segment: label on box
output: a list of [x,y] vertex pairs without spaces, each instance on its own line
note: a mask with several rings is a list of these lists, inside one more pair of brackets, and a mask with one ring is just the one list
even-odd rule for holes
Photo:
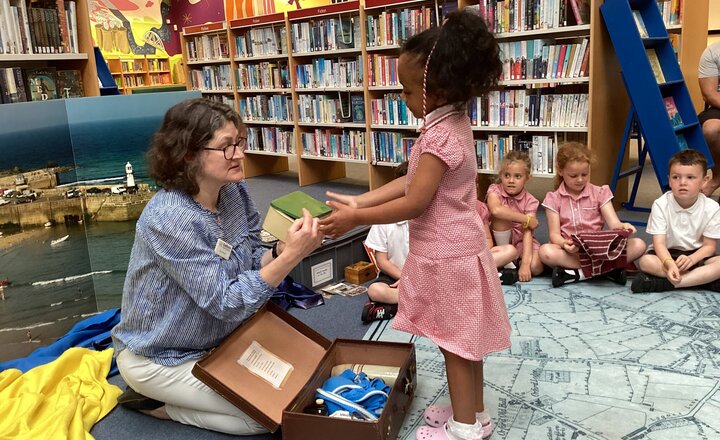
[[293,369],[292,365],[264,348],[264,347],[254,340],[237,361],[241,365],[247,368],[251,373],[264,380],[277,389],[281,389],[282,384],[286,381]]
[[331,281],[333,278],[333,260],[331,259],[311,266],[311,278],[312,288],[324,282]]

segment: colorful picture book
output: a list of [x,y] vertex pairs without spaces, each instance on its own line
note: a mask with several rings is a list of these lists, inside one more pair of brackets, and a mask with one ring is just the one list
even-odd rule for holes
[[646,53],[656,81],[659,85],[665,83],[665,79],[661,65],[656,53],[654,49],[646,49]]
[[58,98],[57,87],[57,80],[56,69],[53,67],[27,69],[27,81],[31,99],[33,101],[40,101]]
[[673,97],[671,96],[663,98],[668,116],[674,128],[675,127],[682,126],[683,122],[677,108]]
[[58,98],[64,99],[78,97],[83,97],[83,87],[81,73],[79,70],[57,70],[57,84]]
[[641,38],[648,38],[649,36],[648,32],[643,20],[641,13],[637,10],[633,10],[632,13],[633,13],[633,17],[634,19]]

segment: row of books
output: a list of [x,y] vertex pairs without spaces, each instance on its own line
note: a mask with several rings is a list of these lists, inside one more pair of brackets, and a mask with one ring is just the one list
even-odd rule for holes
[[526,90],[503,90],[490,92],[487,96],[472,98],[468,106],[468,112],[472,125],[480,127],[554,127],[561,128],[586,127],[588,114],[588,94],[540,94],[539,90],[535,92]]
[[148,67],[148,72],[162,72],[169,71],[170,69],[169,61],[164,59],[159,59],[149,58],[147,59]]
[[283,62],[262,62],[258,64],[242,64],[238,65],[236,78],[238,89],[242,90],[273,89],[284,88],[289,90],[290,86],[290,73],[287,61]]
[[260,151],[276,153],[294,154],[294,133],[293,129],[287,129],[276,127],[247,127],[247,149],[250,151]]
[[227,91],[232,91],[232,70],[230,64],[222,64],[218,65],[213,65],[203,66],[199,69],[191,69],[188,73],[188,77],[192,90]]
[[81,75],[79,70],[57,70],[53,67],[26,69],[18,67],[0,68],[0,104],[11,103],[80,97],[84,96]]
[[169,72],[159,73],[153,73],[151,72],[148,76],[151,85],[161,85],[172,84],[172,80],[171,76]]
[[375,47],[399,45],[414,35],[426,29],[436,26],[437,22],[435,8],[428,5],[415,8],[408,8],[392,11],[387,10],[377,15],[367,15],[367,37],[366,39],[368,47]]
[[239,113],[242,117],[244,121],[262,121],[285,122],[293,122],[293,112],[292,101],[289,95],[257,95],[245,97],[239,101]]
[[326,87],[333,88],[356,87],[363,87],[363,76],[362,55],[352,58],[316,58],[312,60],[311,64],[300,64],[296,65],[296,88],[301,89]]
[[142,60],[121,60],[120,62],[122,73],[144,73],[144,64]]
[[588,24],[590,15],[590,0],[480,0],[477,5],[470,6],[486,19],[491,30],[496,33],[518,32],[539,29],[561,28],[566,26]]
[[490,135],[485,139],[476,140],[475,143],[478,169],[489,171],[496,171],[506,154],[512,151],[518,150],[527,152],[531,160],[531,173],[552,174],[554,169],[554,154],[556,150],[556,138],[549,136],[535,135],[531,136],[527,135],[509,135],[505,136],[495,135]]
[[365,116],[364,97],[361,95],[352,95],[344,97],[342,93],[338,93],[338,98],[332,98],[326,95],[299,95],[298,112],[298,119],[300,123],[340,123],[344,122],[365,123]]
[[398,63],[398,57],[374,54],[368,54],[368,81],[371,86],[396,86],[400,85],[397,71]]
[[417,139],[413,137],[407,137],[402,134],[397,132],[378,131],[371,133],[370,141],[371,147],[372,161],[373,165],[382,162],[401,163],[409,159],[412,147]]
[[301,143],[303,155],[344,159],[366,160],[365,135],[365,131],[355,130],[343,130],[340,134],[328,129],[316,129],[312,132],[305,132],[301,133]]
[[247,58],[258,56],[265,56],[272,55],[287,54],[286,27],[283,25],[278,26],[251,28],[242,34],[235,37],[236,57]]
[[314,19],[303,22],[293,22],[291,26],[292,48],[292,53],[304,53],[354,48],[360,50],[361,46],[360,31],[360,20],[358,15],[352,16],[341,16],[337,18]]
[[501,57],[503,61],[503,71],[501,80],[543,79],[560,78],[572,78],[585,77],[589,68],[589,41],[586,37],[575,43],[557,44],[544,40],[528,40],[506,43],[500,43]]
[[420,121],[413,116],[412,112],[408,110],[406,103],[398,93],[389,93],[380,98],[371,99],[370,104],[372,124],[382,125],[405,126],[416,127],[420,125]]
[[123,86],[128,88],[139,87],[146,85],[144,76],[137,75],[133,75],[131,76],[124,76],[123,79]]
[[205,61],[221,59],[226,59],[230,57],[227,35],[222,31],[222,33],[197,35],[189,36],[186,42],[186,53],[188,61]]
[[673,25],[678,25],[682,23],[682,12],[683,0],[658,0],[657,2],[660,13],[666,26]]
[[27,5],[25,0],[0,0],[0,54],[32,54],[79,53],[75,0],[48,0],[33,2],[31,8]]

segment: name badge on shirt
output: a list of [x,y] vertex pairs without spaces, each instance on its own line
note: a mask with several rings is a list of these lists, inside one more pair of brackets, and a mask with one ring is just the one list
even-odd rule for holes
[[230,244],[226,242],[221,239],[218,239],[214,252],[223,259],[228,260],[231,254],[232,248]]

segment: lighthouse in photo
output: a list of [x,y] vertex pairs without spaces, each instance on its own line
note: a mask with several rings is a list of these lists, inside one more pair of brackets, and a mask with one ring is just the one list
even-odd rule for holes
[[125,167],[126,171],[127,182],[126,184],[128,191],[132,192],[132,189],[135,189],[136,186],[133,171],[132,165],[128,162]]

